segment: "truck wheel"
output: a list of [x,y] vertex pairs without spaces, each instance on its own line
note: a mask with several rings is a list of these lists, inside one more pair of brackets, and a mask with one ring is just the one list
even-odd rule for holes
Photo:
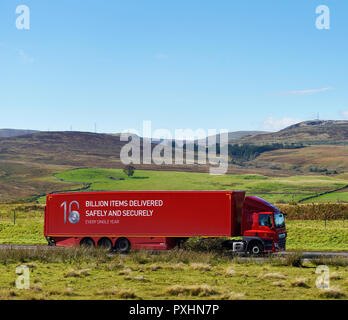
[[103,238],[98,241],[98,247],[100,247],[104,249],[106,249],[110,251],[113,247],[113,245],[110,239],[106,238]]
[[94,241],[90,238],[85,238],[81,240],[80,245],[80,246],[88,248],[94,247],[95,245]]
[[262,254],[264,250],[263,246],[260,242],[256,242],[254,241],[249,244],[248,250],[250,254],[255,255],[260,255]]
[[131,246],[129,240],[126,238],[119,238],[116,242],[115,247],[117,251],[121,253],[125,253],[129,251]]

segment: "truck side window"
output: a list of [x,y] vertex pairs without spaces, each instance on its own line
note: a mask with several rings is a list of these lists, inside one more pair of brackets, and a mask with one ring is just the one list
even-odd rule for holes
[[262,226],[272,227],[272,222],[271,215],[269,214],[260,214],[259,217],[259,225]]

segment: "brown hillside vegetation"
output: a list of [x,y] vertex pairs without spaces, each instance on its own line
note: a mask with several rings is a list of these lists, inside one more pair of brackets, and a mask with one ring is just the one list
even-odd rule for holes
[[[53,174],[63,171],[75,168],[123,168],[124,166],[120,160],[120,153],[121,149],[127,142],[120,141],[119,135],[98,134],[85,132],[41,132],[20,136],[0,139],[0,202],[25,198],[50,192],[80,188],[84,186],[74,183],[63,183],[54,178]],[[198,165],[163,166],[147,165],[137,165],[137,169],[187,171],[208,172],[208,166]]]
[[256,159],[255,163],[259,164],[277,164],[284,168],[291,169],[295,167],[301,167],[307,171],[311,168],[314,170],[317,169],[326,168],[331,171],[336,170],[337,172],[348,171],[348,146],[336,146],[324,145],[322,146],[312,146],[300,149],[286,150],[286,149],[267,152],[262,154]]
[[27,130],[9,129],[0,129],[0,139],[10,137],[23,135],[30,134],[38,132],[39,131],[33,130]]
[[32,162],[19,161],[15,162],[0,160],[0,202],[6,202],[10,200],[18,200],[56,190],[65,190],[76,189],[84,186],[76,183],[62,182],[59,181],[52,176],[54,173],[66,170],[73,167],[55,165],[43,164]]
[[[31,162],[47,165],[47,164],[80,168],[86,167],[115,168],[123,168],[124,166],[120,161],[120,153],[123,146],[129,142],[120,140],[120,135],[99,134],[86,132],[41,132],[38,133],[3,139],[0,140],[0,160],[15,162],[21,161],[26,163]],[[208,166],[185,165],[181,166],[170,165],[164,166],[157,166],[152,165],[136,165],[140,169],[170,170],[207,172]],[[152,148],[156,145],[152,144]]]
[[[120,141],[119,135],[99,134],[84,132],[39,132],[37,133],[0,139],[0,202],[26,198],[55,191],[68,190],[84,187],[84,185],[67,182],[63,183],[54,178],[53,174],[75,168],[113,168],[117,169],[125,167],[120,160],[121,149],[127,142]],[[262,154],[254,160],[239,164],[229,164],[228,174],[259,174],[267,176],[285,176],[307,174],[311,172],[315,174],[334,174],[348,171],[348,148],[341,146],[321,146],[314,146],[298,149],[286,149],[268,152]],[[151,165],[136,165],[136,169],[196,172],[209,172],[210,165]],[[336,127],[346,124],[329,124]],[[298,130],[290,127],[284,131]]]
[[84,132],[44,132],[9,138],[0,140],[0,150],[1,160],[15,160],[34,161],[39,163],[50,164],[76,166],[100,166],[107,161],[108,165],[113,162],[119,162],[119,156],[121,148],[124,144],[118,137],[104,134],[96,134]]
[[[121,149],[127,142],[120,141],[119,135],[98,134],[86,132],[41,132],[32,134],[0,139],[0,202],[25,198],[56,191],[76,189],[85,186],[74,183],[62,183],[53,177],[55,173],[76,168],[113,168],[117,169],[125,167],[120,160]],[[210,165],[152,165],[136,165],[136,169],[196,172],[208,172]],[[269,168],[257,168],[253,166],[246,166],[230,165],[228,173],[245,174],[262,174],[271,176],[278,175],[286,175],[289,173],[275,172]]]
[[63,183],[54,178],[52,174],[78,167],[120,167],[119,160],[119,156],[120,150],[123,144],[119,141],[119,137],[115,137],[108,135],[74,132],[41,132],[32,134],[0,139],[0,201],[4,201],[20,199],[49,192],[61,190],[69,190],[83,187],[83,185],[67,182]]
[[324,120],[313,120],[299,123],[284,129],[278,132],[265,134],[242,138],[240,142],[260,144],[264,143],[281,142],[288,143],[295,142],[293,143],[321,144],[326,144],[343,142],[348,140],[348,121]]

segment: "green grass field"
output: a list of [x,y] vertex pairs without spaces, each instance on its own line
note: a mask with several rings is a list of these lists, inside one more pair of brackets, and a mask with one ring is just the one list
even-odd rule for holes
[[[118,255],[109,255],[99,250],[66,249],[45,251],[41,249],[35,251],[21,250],[0,250],[0,299],[135,299],[154,299],[158,300],[173,299],[199,299],[210,300],[285,299],[291,300],[302,299],[346,299],[348,292],[348,275],[347,262],[339,261],[328,262],[330,274],[330,289],[318,289],[315,284],[318,277],[316,273],[317,262],[309,263],[296,267],[292,266],[293,257],[284,260],[269,258],[262,264],[251,261],[246,262],[216,253],[179,250],[154,254],[150,252],[132,252],[126,256]],[[19,265],[29,267],[29,289],[18,290],[15,285],[18,275],[14,272]]]
[[294,221],[286,221],[288,234],[287,243],[287,249],[289,250],[336,251],[348,251],[348,221],[336,220],[331,220],[327,221],[326,226],[324,221],[312,220],[294,220]]
[[318,203],[334,203],[343,202],[347,203],[348,201],[348,192],[335,192],[331,193],[316,197],[315,198],[304,201],[304,203],[313,203],[311,202]]
[[126,177],[122,170],[116,169],[80,169],[76,170],[70,170],[56,175],[57,178],[65,182],[84,183],[91,183],[89,190],[163,190],[243,190],[247,191],[248,195],[257,195],[271,202],[282,202],[297,201],[312,195],[340,188],[347,184],[345,180],[331,177],[321,176],[268,177],[260,175],[230,175],[216,176],[203,173],[153,171],[137,170],[134,176],[130,178]]

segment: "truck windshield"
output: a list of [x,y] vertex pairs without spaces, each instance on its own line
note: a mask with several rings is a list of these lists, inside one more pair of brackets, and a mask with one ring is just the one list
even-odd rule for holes
[[283,228],[285,227],[285,223],[284,214],[282,213],[275,213],[274,215],[275,227],[278,228]]

